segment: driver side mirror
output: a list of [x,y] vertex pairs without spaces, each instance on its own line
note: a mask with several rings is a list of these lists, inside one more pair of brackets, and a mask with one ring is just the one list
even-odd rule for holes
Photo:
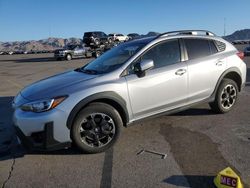
[[145,72],[148,70],[153,68],[154,66],[154,61],[151,59],[147,59],[143,60],[138,63],[134,66],[134,70],[138,77],[141,77],[145,76]]

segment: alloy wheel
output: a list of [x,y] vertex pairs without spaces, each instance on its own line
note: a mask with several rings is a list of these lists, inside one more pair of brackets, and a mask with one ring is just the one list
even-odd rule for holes
[[114,122],[112,118],[106,114],[102,113],[92,113],[83,118],[81,123],[79,127],[79,132],[81,140],[84,143],[91,147],[97,147],[99,148],[104,146],[110,143],[114,137],[115,135],[115,126]]
[[236,100],[237,94],[236,87],[231,84],[227,84],[222,91],[221,96],[221,104],[224,109],[228,109],[232,107],[234,104]]

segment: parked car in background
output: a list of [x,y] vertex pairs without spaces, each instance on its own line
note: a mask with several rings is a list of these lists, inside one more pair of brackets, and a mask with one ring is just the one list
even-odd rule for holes
[[69,45],[67,46],[63,49],[59,49],[54,51],[54,57],[58,60],[65,59],[69,61],[70,60],[73,58],[87,57],[91,57],[92,55],[92,54],[88,52],[88,48],[83,46],[84,45]]
[[108,37],[104,32],[98,31],[95,31],[91,32],[85,32],[83,38],[83,44],[84,42],[86,46],[91,47],[100,47],[100,45],[104,45],[108,44],[109,40],[108,42]]
[[7,55],[9,53],[5,51],[0,51],[0,55]]
[[24,51],[20,50],[16,51],[14,51],[14,54],[24,54]]
[[137,33],[130,33],[129,35],[128,33],[129,40],[132,40],[137,39],[141,36]]
[[246,56],[250,56],[250,46],[249,46],[245,48],[244,51],[244,55]]
[[118,42],[122,42],[130,40],[129,39],[129,37],[125,35],[117,33],[112,33],[108,35],[109,39],[109,42],[115,41]]

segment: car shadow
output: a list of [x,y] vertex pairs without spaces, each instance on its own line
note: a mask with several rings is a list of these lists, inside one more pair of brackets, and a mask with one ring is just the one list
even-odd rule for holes
[[14,59],[0,60],[1,61],[8,62],[23,63],[32,63],[45,62],[56,61],[56,59],[52,57],[42,57],[40,58],[32,58],[18,59]]
[[15,63],[32,63],[47,62],[56,61],[56,59],[52,57],[45,57],[41,58],[33,58],[19,59],[14,60]]
[[15,140],[15,133],[14,128],[12,125],[12,118],[13,110],[11,106],[11,103],[14,97],[12,96],[8,96],[10,97],[0,97],[0,157],[2,153],[8,150],[9,150]]
[[188,187],[197,188],[207,187],[212,188],[216,188],[213,182],[214,176],[210,176],[192,175],[174,175],[169,177],[162,181],[165,183],[173,185],[180,187],[185,187],[190,188]]
[[207,108],[189,108],[191,109],[187,109],[187,110],[172,114],[168,115],[169,116],[195,116],[210,115],[216,115],[211,109]]
[[247,71],[246,82],[247,82],[246,86],[248,84],[249,87],[250,79],[250,68],[248,68]]

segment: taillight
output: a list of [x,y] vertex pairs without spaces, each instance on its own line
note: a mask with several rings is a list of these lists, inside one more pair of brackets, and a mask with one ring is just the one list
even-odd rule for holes
[[244,52],[237,52],[238,57],[243,60],[244,58]]

